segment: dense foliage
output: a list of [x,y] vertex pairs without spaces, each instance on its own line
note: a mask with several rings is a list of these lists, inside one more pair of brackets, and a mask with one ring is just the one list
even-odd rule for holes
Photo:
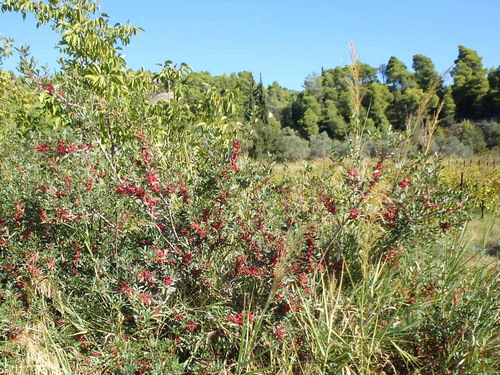
[[[405,130],[408,117],[414,114],[425,94],[437,84],[437,89],[426,114],[430,117],[438,108],[438,102],[444,104],[440,110],[440,124],[433,150],[441,155],[453,155],[466,157],[498,149],[500,142],[498,135],[500,127],[498,122],[500,105],[498,94],[498,69],[484,69],[480,58],[475,51],[459,46],[459,55],[451,72],[453,84],[444,86],[430,58],[418,54],[413,57],[413,72],[409,71],[405,65],[395,57],[391,57],[387,63],[378,69],[365,64],[360,65],[359,81],[362,99],[361,108],[366,118],[366,127],[369,132],[384,131],[391,127],[397,130]],[[318,136],[327,137],[337,145],[349,138],[352,108],[348,84],[349,66],[322,70],[320,75],[312,74],[305,79],[303,92],[290,91],[274,82],[264,90],[262,82],[257,83],[249,71],[214,77],[207,72],[192,73],[185,82],[190,86],[189,100],[196,102],[206,88],[206,83],[220,90],[231,90],[237,93],[239,106],[233,117],[242,123],[252,118],[258,120],[254,125],[251,143],[244,145],[252,157],[260,157],[273,153],[284,159],[299,159],[305,157],[318,157],[322,152],[313,139]],[[374,155],[369,144],[365,153]],[[290,135],[309,142],[301,142]],[[342,146],[333,148],[342,152]],[[294,152],[299,149],[303,152]]]
[[[438,85],[426,114],[431,117],[441,101],[440,122],[433,148],[438,154],[466,157],[498,149],[500,142],[500,125],[498,121],[500,110],[499,82],[500,68],[485,69],[476,51],[459,45],[459,54],[450,73],[454,83],[448,86],[444,85],[430,58],[420,54],[413,55],[412,71],[408,70],[404,63],[392,56],[387,63],[377,68],[361,63],[359,79],[362,99],[361,108],[366,120],[365,126],[369,132],[384,131],[390,128],[401,130],[406,129],[406,120],[417,111],[420,102],[427,91]],[[314,73],[306,78],[303,92],[289,90],[274,82],[266,88],[248,71],[213,77],[207,72],[192,72],[181,79],[185,87],[184,95],[175,97],[185,106],[196,106],[208,92],[224,96],[233,95],[234,100],[230,118],[241,123],[253,122],[252,135],[243,146],[252,157],[262,158],[272,153],[285,161],[323,156],[325,149],[333,149],[338,154],[342,154],[346,148],[344,143],[351,134],[349,125],[353,108],[349,98],[349,66],[321,70],[320,76]],[[122,106],[130,99],[136,101],[144,92],[137,86],[154,79],[154,73],[125,71],[125,61],[117,52],[121,49],[116,43],[127,43],[140,29],[125,24],[114,30],[108,24],[107,16],[86,20],[97,29],[92,31],[81,29],[79,23],[67,28],[71,31],[65,34],[68,20],[72,17],[83,17],[57,3],[35,5],[27,2],[21,11],[34,11],[40,25],[54,20],[52,26],[62,37],[60,47],[64,57],[61,63],[66,70],[77,60],[77,66],[71,67],[76,83],[82,79],[98,90],[105,89],[114,93]],[[34,68],[34,59],[28,60],[28,50],[22,47],[19,51],[24,59],[20,71],[25,74]],[[151,93],[171,93],[174,88],[166,80]],[[3,38],[4,55],[12,53],[12,41]],[[4,1],[3,10],[12,10],[14,2]],[[367,143],[365,153],[374,156],[373,147]],[[87,5],[81,8],[96,12],[93,5]],[[126,92],[118,93],[126,81],[128,85]],[[85,51],[90,48],[94,50],[88,57]],[[318,145],[317,136],[323,140]],[[10,97],[16,97],[17,93],[11,93]]]
[[[437,110],[439,101],[444,104],[440,110],[440,124],[433,150],[442,155],[455,155],[465,157],[498,149],[500,142],[498,137],[500,106],[497,77],[500,69],[484,69],[480,58],[475,51],[459,45],[459,55],[451,72],[454,84],[445,87],[430,58],[419,54],[413,57],[413,72],[409,71],[405,65],[395,57],[391,57],[387,63],[378,69],[365,64],[360,65],[359,83],[362,87],[362,110],[366,118],[366,126],[369,131],[384,131],[391,127],[398,130],[405,130],[408,117],[415,113],[426,92],[438,84],[437,89],[427,112],[429,117]],[[318,136],[335,140],[337,145],[349,138],[350,132],[348,125],[353,108],[350,102],[349,86],[346,80],[349,76],[349,66],[322,70],[320,75],[312,74],[305,79],[303,92],[290,91],[275,82],[263,90],[262,83],[257,84],[250,72],[213,77],[208,72],[194,73],[189,77],[189,83],[195,88],[191,95],[192,100],[197,100],[203,89],[201,82],[207,82],[220,89],[231,89],[238,93],[240,105],[235,117],[240,121],[249,121],[248,114],[253,114],[260,121],[254,125],[252,143],[246,146],[251,156],[258,157],[273,153],[284,159],[298,159],[304,156],[318,157],[322,152],[313,139]],[[307,143],[287,138],[293,135],[309,142],[309,151]],[[368,145],[367,153],[373,153]],[[304,151],[295,153],[298,148]],[[342,147],[333,147],[341,151]]]
[[[365,64],[360,64],[361,109],[366,119],[366,127],[369,132],[384,131],[390,128],[401,131],[406,129],[406,120],[417,111],[419,104],[429,90],[438,85],[426,114],[429,118],[438,108],[438,104],[442,103],[440,110],[440,123],[432,151],[444,155],[466,157],[498,149],[500,144],[498,119],[500,104],[497,93],[498,69],[485,70],[476,52],[460,46],[460,54],[451,73],[453,77],[453,84],[445,87],[430,58],[416,54],[413,59],[413,72],[409,71],[403,63],[394,57],[378,69]],[[289,90],[274,82],[266,88],[255,80],[252,74],[247,71],[214,77],[207,72],[194,72],[187,77],[185,82],[189,87],[188,102],[193,103],[199,100],[208,87],[213,87],[222,92],[229,90],[237,95],[237,108],[231,118],[241,122],[254,121],[252,138],[244,146],[251,156],[260,158],[272,153],[282,159],[295,160],[307,157],[314,158],[323,155],[324,142],[319,145],[315,140],[318,136],[327,141],[329,150],[332,145],[336,153],[342,154],[351,131],[348,125],[351,121],[352,105],[348,86],[349,66],[323,69],[320,75],[312,74],[305,79],[303,92]],[[373,146],[367,143],[365,153],[374,156]]]
[[[41,2],[2,0],[3,11],[31,12],[41,24],[49,23],[61,36],[62,69],[54,76],[36,68],[23,48],[20,77],[0,71],[0,172],[0,373],[12,374],[236,374],[260,373],[305,374],[431,373],[494,374],[500,370],[500,320],[498,264],[469,263],[469,253],[458,237],[466,222],[470,191],[443,181],[440,163],[432,157],[433,138],[443,106],[426,57],[416,58],[418,88],[395,57],[388,66],[390,87],[376,82],[375,71],[354,58],[351,65],[323,73],[333,86],[317,86],[313,78],[304,95],[256,85],[250,73],[202,79],[187,66],[164,62],[159,72],[130,71],[118,51],[139,29],[118,23],[112,27],[93,1],[75,0]],[[317,170],[306,164],[299,172],[246,156],[279,150],[285,158],[305,158],[314,144],[314,156],[332,156],[332,162]],[[401,132],[394,133],[384,114],[395,94],[401,95],[408,118]],[[320,120],[327,113],[331,130],[345,137],[343,157],[328,154],[332,141]],[[376,159],[363,158],[368,130],[373,135],[369,145]],[[327,94],[327,111],[315,97]],[[290,111],[276,109],[289,99]],[[365,101],[370,94],[373,110],[368,112]],[[288,121],[297,121],[295,126],[281,126]]]

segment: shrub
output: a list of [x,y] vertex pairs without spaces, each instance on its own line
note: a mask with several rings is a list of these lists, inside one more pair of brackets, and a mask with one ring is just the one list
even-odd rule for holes
[[486,142],[487,147],[490,149],[497,149],[500,145],[500,123],[496,122],[486,122],[479,125],[484,134],[484,138]]
[[319,134],[311,137],[310,142],[310,158],[324,158],[329,155],[330,150],[332,146],[332,140],[328,136],[326,132],[323,132]]
[[348,141],[344,141],[342,142],[336,139],[332,141],[332,153],[335,157],[339,157],[339,158],[348,156],[349,152],[349,143]]
[[[242,365],[237,359],[243,349],[249,355],[288,341],[287,331],[294,329],[293,319],[302,309],[301,297],[308,299],[317,277],[336,275],[349,290],[364,282],[381,260],[387,261],[432,244],[434,239],[460,225],[464,214],[457,194],[441,185],[436,178],[439,168],[423,160],[391,170],[384,158],[371,168],[358,168],[347,163],[318,177],[306,171],[296,184],[296,177],[287,175],[275,182],[252,162],[240,160],[241,144],[237,140],[227,145],[224,134],[215,127],[205,127],[212,141],[210,148],[201,148],[190,155],[191,173],[186,164],[176,163],[183,150],[167,153],[140,135],[127,153],[116,155],[112,165],[110,153],[97,142],[82,143],[76,134],[67,133],[63,139],[25,142],[13,135],[2,149],[2,182],[0,187],[3,258],[2,289],[8,291],[0,310],[8,328],[3,339],[9,340],[28,333],[32,326],[41,320],[62,348],[76,348],[68,357],[69,366],[88,372],[94,365],[101,371],[142,371],[149,362],[143,352],[156,353],[158,373],[174,370],[180,364],[191,371],[204,368],[214,372],[223,363]],[[242,348],[244,330],[258,327],[259,340],[253,338],[247,348]],[[79,358],[92,358],[92,364],[78,363]],[[19,152],[23,157],[11,157]]]
[[483,153],[486,149],[487,145],[482,131],[468,120],[462,121],[462,128],[459,137],[460,141],[477,155]]
[[279,154],[279,159],[293,161],[307,158],[310,152],[309,149],[309,142],[303,139],[295,133],[292,129],[288,128],[284,128],[282,131],[282,135],[279,143],[278,150]]
[[250,156],[257,159],[265,157],[268,155],[273,155],[277,154],[279,145],[280,145],[282,135],[281,130],[281,123],[272,117],[268,119],[268,123],[264,123],[260,121],[255,124],[250,142],[245,146]]
[[458,138],[454,136],[443,138],[436,138],[435,146],[433,150],[439,154],[439,155],[446,156],[471,157],[473,155],[473,151],[467,146],[462,143]]

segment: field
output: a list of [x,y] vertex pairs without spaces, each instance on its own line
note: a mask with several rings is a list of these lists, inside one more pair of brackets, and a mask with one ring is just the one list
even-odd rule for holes
[[[478,249],[495,254],[500,246],[500,219],[499,215],[500,195],[500,159],[494,155],[486,155],[481,157],[469,158],[445,158],[440,161],[442,166],[441,179],[454,189],[464,191],[470,201],[469,217],[465,233],[465,238],[470,244],[471,248]],[[317,173],[324,172],[333,166],[332,160],[328,158],[323,158],[310,161],[289,163],[285,166],[281,164],[277,164],[274,169],[277,176],[281,176],[285,169],[292,175],[300,176],[300,171],[309,166]],[[377,160],[370,160],[368,164],[373,167],[376,165]]]

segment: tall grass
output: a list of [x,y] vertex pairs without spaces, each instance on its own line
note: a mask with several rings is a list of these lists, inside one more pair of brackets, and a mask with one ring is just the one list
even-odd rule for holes
[[[451,373],[474,374],[497,374],[500,370],[500,304],[496,296],[500,289],[499,263],[483,254],[471,252],[471,246],[463,231],[457,231],[443,238],[440,242],[398,256],[372,259],[369,255],[380,234],[378,227],[360,224],[355,235],[361,240],[358,256],[361,262],[345,263],[332,273],[316,272],[311,279],[308,291],[296,285],[294,290],[300,298],[300,308],[292,311],[290,321],[293,332],[285,345],[286,356],[274,356],[283,359],[275,373],[284,374],[438,374]],[[431,117],[427,116],[430,100],[440,82],[436,83],[424,97],[415,116],[408,119],[401,158],[412,169],[419,169],[421,159],[408,156],[412,146],[419,143],[423,157],[428,156],[442,103]],[[349,84],[353,114],[352,156],[354,165],[360,168],[359,175],[370,174],[368,163],[362,163],[363,122],[359,117],[362,88],[359,82],[357,55],[353,49]],[[489,238],[493,226],[485,230],[483,241]],[[371,201],[372,205],[378,206],[383,197]]]

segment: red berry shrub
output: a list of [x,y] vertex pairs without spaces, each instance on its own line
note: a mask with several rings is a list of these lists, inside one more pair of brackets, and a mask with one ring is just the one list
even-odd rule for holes
[[[362,277],[360,252],[364,247],[363,228],[370,227],[380,233],[370,247],[368,261],[397,265],[397,258],[405,251],[412,251],[459,225],[463,219],[463,204],[454,192],[441,186],[436,178],[439,170],[430,163],[419,169],[398,169],[387,159],[381,159],[371,171],[362,172],[346,164],[319,174],[306,169],[299,181],[287,174],[279,178],[241,157],[241,144],[212,128],[213,145],[195,150],[190,156],[189,164],[177,162],[180,154],[165,152],[144,136],[115,160],[94,144],[75,141],[45,141],[32,145],[18,143],[24,148],[22,161],[7,157],[9,149],[3,150],[0,215],[1,285],[3,290],[0,305],[1,315],[9,328],[0,334],[4,340],[10,340],[42,311],[49,315],[68,342],[86,356],[112,359],[117,367],[122,365],[112,336],[118,331],[126,337],[147,340],[151,332],[170,349],[160,355],[174,355],[183,361],[204,363],[205,358],[237,360],[238,334],[246,325],[259,324],[271,340],[286,340],[290,314],[303,310],[301,298],[311,293],[318,274],[327,273],[342,279],[345,266],[349,267],[351,278]],[[76,327],[61,303],[71,307],[74,315],[91,327],[84,341],[78,339],[81,328]],[[138,373],[148,373],[139,346],[134,361]]]

